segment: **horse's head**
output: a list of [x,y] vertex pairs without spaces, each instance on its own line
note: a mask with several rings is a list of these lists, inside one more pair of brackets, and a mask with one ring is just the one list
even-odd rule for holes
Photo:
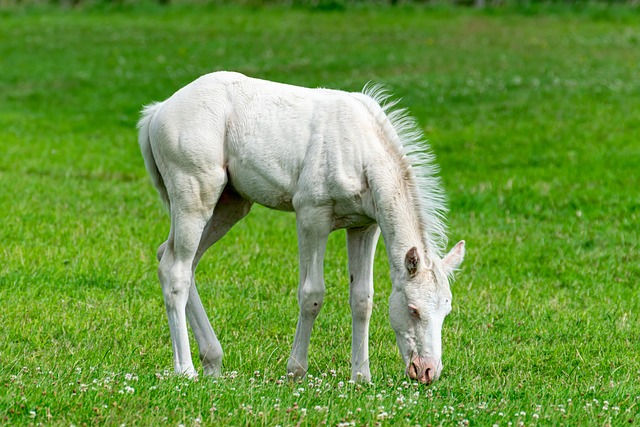
[[405,257],[403,286],[394,286],[389,303],[391,325],[395,332],[398,346],[407,367],[406,371],[410,378],[428,384],[439,378],[442,368],[442,353],[441,332],[444,319],[451,310],[452,296],[448,279],[463,261],[465,250],[465,242],[461,241],[442,259],[427,260],[425,255],[419,253],[416,247],[410,248]]

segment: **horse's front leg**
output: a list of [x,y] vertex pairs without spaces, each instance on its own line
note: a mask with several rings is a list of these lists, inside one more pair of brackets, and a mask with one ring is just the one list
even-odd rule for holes
[[299,261],[300,279],[298,292],[299,316],[292,351],[287,366],[287,372],[297,378],[302,377],[306,374],[308,367],[308,352],[313,324],[323,304],[325,289],[323,274],[323,262],[328,236],[331,230],[330,214],[321,209],[316,208],[297,211],[297,227],[299,250]]
[[368,346],[369,324],[372,310],[374,289],[373,284],[373,264],[375,251],[380,232],[378,225],[374,225],[364,228],[347,229],[348,263],[350,278],[350,303],[352,315],[352,379],[356,381],[367,382],[371,381]]

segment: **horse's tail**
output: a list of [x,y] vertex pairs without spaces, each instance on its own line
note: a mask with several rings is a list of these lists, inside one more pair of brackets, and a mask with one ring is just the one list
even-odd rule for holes
[[165,207],[170,210],[170,203],[168,193],[154,157],[151,145],[150,124],[162,103],[153,103],[144,107],[141,118],[138,123],[139,137],[139,144],[144,160],[145,166],[153,184],[158,192]]

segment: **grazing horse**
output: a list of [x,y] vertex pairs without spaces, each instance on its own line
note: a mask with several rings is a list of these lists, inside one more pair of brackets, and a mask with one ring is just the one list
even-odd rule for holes
[[371,86],[359,93],[322,89],[310,89],[250,78],[234,72],[215,72],[201,77],[181,89],[165,101],[145,107],[139,123],[139,142],[149,176],[172,217],[168,239],[158,248],[158,269],[172,340],[175,372],[196,377],[190,352],[187,328],[187,318],[194,332],[205,374],[220,375],[223,351],[204,310],[195,286],[194,273],[202,254],[248,213],[254,202],[280,211],[295,211],[299,251],[299,316],[287,370],[297,378],[306,375],[311,331],[324,299],[323,259],[329,232],[346,228],[352,321],[352,379],[370,382],[368,331],[372,308],[374,251],[381,232],[386,244],[393,286],[389,304],[390,320],[409,378],[428,384],[439,377],[442,367],[441,331],[445,316],[451,311],[450,277],[464,258],[464,240],[443,257],[446,241],[444,196],[432,157],[416,125],[379,87]]

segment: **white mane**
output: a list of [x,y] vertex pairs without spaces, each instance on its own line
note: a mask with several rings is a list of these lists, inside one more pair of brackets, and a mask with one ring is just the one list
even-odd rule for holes
[[410,189],[414,200],[418,201],[418,214],[424,237],[427,251],[433,251],[442,259],[447,243],[445,216],[447,211],[441,179],[437,176],[438,170],[434,156],[415,120],[408,114],[406,109],[396,107],[400,100],[390,100],[390,96],[383,86],[369,83],[363,89],[362,94],[374,100],[380,107],[383,115],[374,114],[389,142],[398,149],[400,153],[408,161],[406,167],[410,177]]

